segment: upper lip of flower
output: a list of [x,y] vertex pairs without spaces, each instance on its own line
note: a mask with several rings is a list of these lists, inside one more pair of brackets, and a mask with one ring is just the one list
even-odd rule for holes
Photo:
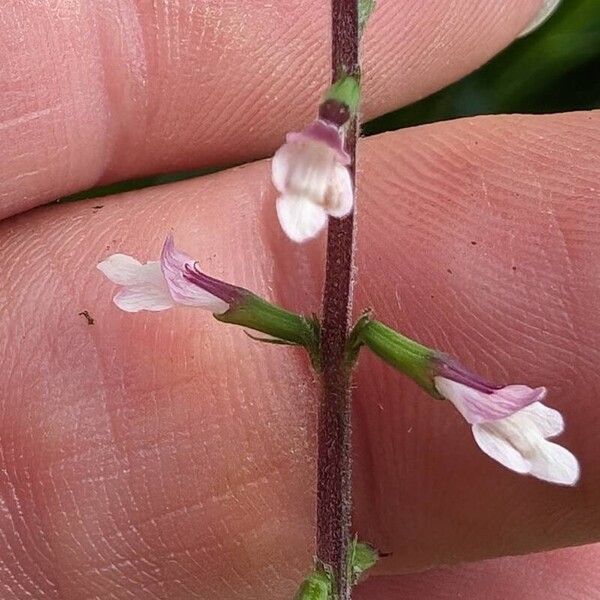
[[344,148],[344,136],[338,127],[321,119],[317,119],[311,123],[302,132],[289,132],[286,136],[286,143],[321,143],[330,149],[334,154],[337,161],[344,166],[348,166],[352,160]]
[[545,387],[532,388],[524,385],[511,385],[482,390],[463,382],[448,377],[436,375],[434,379],[436,390],[445,398],[451,401],[467,421],[472,424],[494,421],[507,417],[521,409],[545,398],[547,391]]

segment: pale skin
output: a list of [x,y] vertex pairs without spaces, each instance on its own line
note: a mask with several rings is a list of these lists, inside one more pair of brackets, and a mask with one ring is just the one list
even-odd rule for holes
[[[28,210],[61,196],[101,183],[180,169],[253,160],[273,154],[287,130],[298,130],[312,118],[328,76],[328,47],[320,42],[328,22],[324,2],[224,2],[106,0],[101,10],[90,3],[17,1],[0,6],[0,213],[0,336],[2,342],[0,382],[0,596],[4,599],[290,599],[313,554],[315,408],[318,388],[303,352],[262,345],[193,308],[128,316],[110,302],[115,289],[94,267],[109,254],[123,251],[144,260],[156,259],[165,235],[172,228],[181,247],[200,260],[204,270],[297,311],[317,310],[322,282],[323,238],[300,247],[286,239],[277,225],[268,162],[263,161],[203,178],[102,199]],[[390,554],[358,599],[481,597],[538,599],[591,598],[600,588],[597,546],[440,569],[440,565],[594,543],[600,539],[600,469],[598,449],[600,376],[600,219],[597,182],[600,174],[600,120],[598,112],[561,115],[487,117],[445,123],[373,137],[359,143],[359,216],[357,309],[370,306],[383,321],[459,357],[465,364],[496,380],[549,386],[548,403],[564,414],[568,427],[561,439],[580,459],[583,477],[575,489],[560,488],[508,472],[478,451],[467,425],[451,406],[435,401],[365,351],[357,371],[355,401],[355,527],[362,537]],[[365,39],[365,118],[370,118],[428,94],[472,70],[510,43],[537,11],[539,0],[434,0],[382,0]],[[95,325],[78,314],[86,309]]]

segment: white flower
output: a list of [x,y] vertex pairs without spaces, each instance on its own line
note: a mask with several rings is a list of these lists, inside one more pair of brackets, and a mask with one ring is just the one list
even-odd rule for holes
[[286,137],[286,143],[275,153],[272,163],[272,178],[274,186],[281,194],[277,200],[277,213],[281,226],[290,239],[296,242],[301,242],[316,236],[326,225],[328,216],[341,218],[349,214],[353,207],[353,189],[351,177],[347,167],[351,159],[343,149],[343,137],[338,127],[323,120],[318,119],[300,133],[289,133]]
[[142,310],[159,311],[172,308],[175,304],[161,270],[160,261],[153,261],[143,264],[130,256],[122,254],[114,254],[98,264],[98,268],[109,280],[124,287],[113,298],[116,305],[121,309],[128,312],[137,312]]
[[235,301],[240,293],[238,288],[209,277],[198,270],[197,264],[192,258],[175,248],[172,236],[168,236],[164,244],[160,261],[153,261],[143,264],[131,256],[120,254],[114,254],[98,264],[98,268],[107,278],[123,287],[114,297],[115,304],[121,309],[127,312],[137,312],[142,310],[157,311],[165,310],[180,304],[204,308],[216,314],[224,313],[230,308],[230,304]]
[[469,376],[466,371],[459,371],[454,363],[445,373],[452,373],[461,382],[439,375],[434,377],[435,387],[442,396],[453,403],[466,420],[471,424],[474,437],[481,450],[504,466],[518,473],[527,474],[549,482],[564,485],[575,485],[579,478],[580,470],[576,457],[565,448],[548,440],[564,431],[564,421],[560,412],[546,406],[541,402],[546,397],[546,387],[533,389],[523,385],[512,385],[504,387],[490,387],[474,376],[469,386],[468,380]]

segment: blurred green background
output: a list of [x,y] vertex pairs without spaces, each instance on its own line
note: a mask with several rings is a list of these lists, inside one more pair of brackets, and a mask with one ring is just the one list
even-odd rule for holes
[[[600,108],[600,0],[564,0],[557,11],[540,29],[518,41],[477,71],[439,92],[414,104],[383,116],[365,124],[363,128],[364,136],[415,125],[479,114],[517,113],[545,113]],[[205,170],[155,176],[132,181],[122,182],[76,194],[60,201],[70,201],[97,197],[207,174]]]
[[564,0],[558,10],[540,29],[514,43],[502,53],[477,71],[439,92],[414,104],[369,122],[364,128],[365,135],[426,123],[479,114],[522,113],[549,113],[596,108],[600,106],[600,0]]

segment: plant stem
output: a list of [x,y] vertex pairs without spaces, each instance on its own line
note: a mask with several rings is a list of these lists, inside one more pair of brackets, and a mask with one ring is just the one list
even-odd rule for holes
[[[340,600],[350,600],[351,586],[348,576],[346,559],[350,535],[352,505],[351,488],[351,406],[350,373],[345,360],[345,350],[351,321],[352,295],[354,272],[354,213],[343,219],[330,218],[328,228],[326,274],[323,301],[323,314],[321,343],[323,390],[319,413],[318,439],[317,524],[317,557],[332,568],[335,577],[336,597]],[[332,68],[334,82],[343,70],[350,75],[359,75],[359,61],[358,0],[332,0]],[[356,141],[358,124],[355,116],[349,124],[346,140],[346,149],[351,158],[350,170],[354,181]]]

